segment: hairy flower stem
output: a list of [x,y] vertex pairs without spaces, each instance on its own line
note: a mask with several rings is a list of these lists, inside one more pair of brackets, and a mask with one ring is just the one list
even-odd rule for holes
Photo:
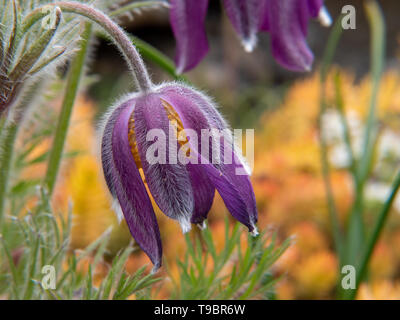
[[[174,62],[167,56],[156,48],[144,41],[132,35],[128,35],[130,39],[135,46],[142,57],[147,58],[171,76],[176,80],[181,82],[185,82],[189,84],[189,80],[183,75],[179,74],[176,67]],[[108,39],[106,33],[103,31],[99,31],[95,35],[103,39]]]
[[[152,86],[152,83],[147,70],[141,57],[129,38],[123,30],[105,14],[98,10],[82,3],[65,1],[58,2],[47,4],[58,7],[63,11],[81,15],[98,24],[107,31],[113,41],[123,54],[129,66],[136,83],[140,90],[145,92],[150,90]],[[43,12],[45,7],[39,7],[32,12],[25,20],[23,30],[26,31],[38,20],[43,17]]]
[[61,113],[59,117],[52,148],[50,152],[49,160],[46,175],[44,181],[46,188],[50,196],[53,191],[57,176],[58,170],[59,169],[63,151],[73,107],[79,86],[80,81],[83,71],[88,49],[90,37],[92,32],[92,24],[87,21],[82,36],[81,48],[72,61],[69,72]]

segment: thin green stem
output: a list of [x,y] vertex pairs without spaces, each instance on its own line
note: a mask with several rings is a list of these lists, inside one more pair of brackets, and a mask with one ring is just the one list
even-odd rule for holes
[[330,34],[328,40],[322,59],[320,71],[320,82],[325,84],[335,53],[340,39],[343,31],[341,24],[342,18],[344,16],[340,15],[333,26]]
[[349,291],[348,298],[350,299],[354,299],[356,295],[359,288],[361,282],[365,277],[368,265],[375,247],[383,230],[383,228],[386,222],[391,208],[400,187],[400,171],[399,171],[393,183],[391,192],[388,198],[385,202],[378,216],[377,221],[375,225],[372,233],[367,243],[366,249],[363,254],[356,278],[356,289]]
[[0,131],[1,133],[5,125],[7,117],[0,117]]
[[110,12],[109,14],[112,18],[113,17],[125,14],[136,9],[142,9],[148,7],[163,6],[165,7],[169,5],[164,1],[156,0],[147,0],[145,1],[139,1],[127,4]]
[[322,172],[327,200],[329,215],[332,227],[335,246],[337,252],[340,258],[343,256],[343,244],[342,233],[335,204],[331,182],[330,177],[330,168],[327,156],[327,145],[323,131],[322,124],[322,119],[325,112],[327,103],[326,100],[326,80],[330,65],[331,65],[342,31],[341,24],[341,18],[339,17],[334,26],[329,37],[327,46],[324,53],[320,74],[320,110],[318,119],[320,150],[321,163],[322,167]]
[[379,88],[384,66],[385,56],[385,23],[384,18],[378,3],[376,0],[367,0],[365,3],[365,9],[371,32],[371,62],[372,84],[372,90],[370,100],[369,110],[364,140],[363,153],[359,174],[360,183],[363,183],[367,178],[371,166],[374,141],[376,137],[376,110]]
[[2,132],[2,135],[0,141],[2,150],[0,157],[0,228],[1,228],[4,216],[4,212],[6,203],[6,198],[7,196],[10,177],[12,159],[13,157],[14,145],[16,138],[18,130],[19,121],[11,119],[5,125],[5,127]]
[[357,264],[361,256],[365,241],[365,228],[363,219],[364,203],[364,189],[372,163],[373,154],[376,140],[376,106],[380,83],[384,65],[385,45],[385,28],[384,19],[378,3],[374,0],[368,0],[364,2],[367,18],[370,25],[371,33],[371,64],[372,80],[373,84],[365,133],[363,150],[358,169],[358,176],[355,193],[355,199],[352,211],[349,218],[347,248],[347,263]]
[[[159,67],[175,79],[180,81],[189,82],[184,76],[177,73],[176,67],[173,61],[167,56],[159,50],[153,46],[146,42],[132,35],[128,35],[131,40],[139,52],[143,57],[148,59]],[[100,31],[96,34],[102,39],[106,39],[105,33]]]
[[340,72],[338,71],[335,76],[335,88],[336,106],[339,112],[340,118],[341,123],[343,127],[343,138],[346,145],[347,150],[350,160],[350,167],[353,177],[354,183],[357,184],[357,175],[356,171],[357,165],[352,146],[351,134],[345,111],[343,98],[342,93],[342,82]]
[[143,56],[150,60],[154,63],[177,80],[188,82],[188,80],[183,76],[177,73],[177,70],[174,62],[167,56],[157,49],[146,42],[134,36],[130,36],[132,41],[142,55]]
[[72,61],[69,72],[61,113],[59,117],[52,148],[50,152],[48,166],[44,182],[50,195],[52,194],[56,180],[61,161],[71,115],[80,82],[82,76],[86,58],[92,29],[91,23],[87,22],[84,29],[82,36],[81,48]]

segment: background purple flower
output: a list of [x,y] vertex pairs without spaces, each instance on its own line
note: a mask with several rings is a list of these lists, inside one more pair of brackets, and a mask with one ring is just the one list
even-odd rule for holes
[[[330,25],[330,19],[321,0],[222,0],[225,10],[246,51],[252,51],[256,45],[258,32],[266,31],[270,34],[272,53],[277,62],[289,70],[298,71],[310,71],[313,60],[313,55],[306,42],[308,23],[310,19],[320,16],[324,25]],[[202,59],[209,49],[204,27],[205,19],[209,0],[171,0],[170,19],[172,28],[177,44],[177,51],[175,61],[179,72],[185,72],[195,67]]]

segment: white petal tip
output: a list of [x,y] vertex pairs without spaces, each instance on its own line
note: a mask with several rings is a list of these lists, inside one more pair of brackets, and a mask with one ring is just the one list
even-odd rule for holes
[[254,226],[252,231],[249,233],[254,237],[255,237],[259,235],[259,233],[256,226]]
[[251,53],[255,48],[257,44],[257,37],[255,36],[253,36],[248,39],[242,39],[242,44],[244,48],[244,49],[247,53]]
[[124,219],[124,215],[123,214],[122,209],[118,201],[119,200],[114,199],[113,203],[112,204],[112,208],[116,215],[119,224]]
[[332,19],[326,7],[322,6],[319,12],[318,19],[322,26],[327,27],[328,27],[332,25]]
[[176,68],[175,73],[178,75],[182,75],[184,72],[184,66],[182,65],[178,65]]
[[312,64],[308,65],[307,64],[303,66],[303,70],[304,72],[308,72],[312,71],[312,65],[310,65]]
[[153,275],[157,273],[161,266],[161,263],[158,263],[154,265],[151,271],[152,276]]
[[254,47],[250,45],[244,44],[244,49],[247,53],[251,53],[254,49]]
[[191,224],[189,220],[179,220],[179,223],[183,233],[184,234],[190,231],[191,229]]

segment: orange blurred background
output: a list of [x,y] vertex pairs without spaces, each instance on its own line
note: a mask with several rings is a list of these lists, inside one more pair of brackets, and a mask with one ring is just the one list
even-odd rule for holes
[[[284,254],[275,266],[275,273],[285,275],[277,286],[277,299],[334,298],[335,283],[340,276],[337,258],[334,251],[323,183],[321,173],[317,121],[319,110],[319,79],[316,73],[297,81],[289,88],[281,105],[263,113],[255,130],[255,165],[252,177],[259,211],[259,229],[270,228],[277,231],[281,240],[291,236],[295,237],[295,242]],[[76,103],[66,146],[67,152],[77,152],[76,156],[64,160],[58,181],[53,203],[55,210],[67,213],[69,202],[73,213],[72,246],[76,248],[84,248],[112,226],[111,239],[108,252],[111,257],[130,241],[131,237],[125,223],[118,224],[111,207],[110,197],[104,181],[99,154],[99,138],[95,123],[96,107],[90,99],[81,95]],[[376,170],[368,184],[366,197],[368,201],[366,221],[371,224],[377,207],[381,205],[385,197],[385,186],[389,185],[391,170],[395,170],[397,164],[392,158],[400,152],[399,118],[394,116],[400,112],[400,76],[394,72],[387,72],[383,78],[379,99],[380,138],[376,149],[375,162]],[[368,285],[363,285],[357,297],[361,299],[400,298],[399,268],[400,264],[400,201],[396,201],[383,236],[377,246],[372,259]],[[342,225],[352,202],[352,180],[346,168],[346,155],[342,148],[340,125],[337,120],[337,112],[332,105],[324,119],[324,133],[328,142],[334,196]],[[342,70],[334,70],[327,83],[333,83],[333,72],[340,72],[343,86],[344,105],[349,123],[356,153],[358,136],[362,130],[371,88],[369,77],[357,82],[354,76]],[[185,249],[184,238],[177,223],[157,211],[166,261],[172,276],[179,278],[178,270],[175,261],[176,257],[182,256]],[[212,210],[209,215],[209,225],[215,238],[217,248],[223,248],[224,215],[230,215],[217,194]],[[127,270],[131,272],[150,262],[146,256],[138,250],[129,259]],[[41,176],[45,170],[44,163],[31,167],[24,175],[31,176]],[[168,281],[164,281],[157,297],[168,298],[169,292]],[[109,266],[105,260],[96,275],[100,279]],[[334,87],[328,84],[328,101],[334,101]],[[49,141],[45,141],[38,147],[37,154],[50,146]],[[60,104],[55,100],[54,105]]]

